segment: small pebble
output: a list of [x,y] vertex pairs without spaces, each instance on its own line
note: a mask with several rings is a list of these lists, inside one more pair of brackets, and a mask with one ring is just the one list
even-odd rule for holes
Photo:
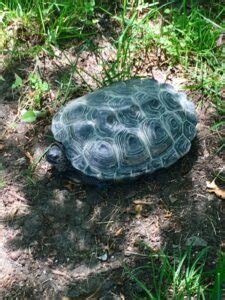
[[185,245],[186,243],[186,246],[200,247],[204,247],[207,246],[207,242],[203,239],[199,237],[195,236],[192,236],[187,239]]

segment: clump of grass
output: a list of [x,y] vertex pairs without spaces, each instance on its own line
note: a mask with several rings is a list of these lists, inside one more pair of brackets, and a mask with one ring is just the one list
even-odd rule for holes
[[136,57],[142,57],[144,53],[152,47],[154,43],[152,39],[147,33],[152,30],[149,26],[151,19],[155,19],[159,16],[159,12],[161,8],[167,5],[167,4],[159,6],[158,2],[149,4],[149,3],[142,1],[132,1],[124,0],[120,12],[116,15],[114,15],[108,11],[104,10],[113,19],[118,23],[118,27],[121,28],[120,34],[113,44],[116,50],[116,56],[114,61],[110,63],[103,61],[105,77],[104,80],[104,84],[108,84],[119,80],[123,80],[132,77],[134,74],[134,68]]
[[[224,74],[224,63],[221,64],[224,58],[224,47],[218,46],[218,39],[225,31],[225,24],[222,19],[225,9],[220,3],[212,3],[208,6],[201,6],[193,3],[187,12],[187,5],[183,6],[179,9],[171,8],[163,18],[164,21],[161,30],[161,37],[155,40],[162,47],[170,59],[170,63],[180,63],[183,67],[187,75],[192,81],[190,88],[201,92],[203,99],[212,102],[215,106],[219,115],[224,117],[225,109],[222,92],[224,85],[223,83],[225,79]],[[224,120],[216,125],[217,130],[222,125],[224,125]]]
[[45,105],[46,100],[49,96],[50,86],[46,81],[42,80],[38,72],[34,70],[34,71],[30,73],[27,79],[23,79],[15,73],[15,80],[11,87],[13,92],[18,91],[20,92],[19,105],[18,114],[21,115],[21,119],[26,122],[31,122],[35,121],[39,117],[43,117],[46,113],[46,109],[48,105]]
[[[143,294],[135,296],[142,296],[142,299],[182,299],[197,296],[197,299],[204,299],[204,292],[208,286],[204,281],[203,271],[206,261],[208,249],[203,249],[196,256],[190,247],[183,253],[185,254],[170,256],[163,252],[157,253],[150,253],[148,256],[148,262],[144,265],[128,272],[129,277],[143,290]],[[148,282],[144,282],[142,278],[146,278]]]
[[223,298],[225,295],[225,252],[221,251],[219,254],[218,260],[217,263],[216,268],[217,269],[213,270],[212,274],[214,277],[214,283],[210,291],[210,299],[223,299]]
[[126,268],[126,273],[132,281],[136,283],[140,287],[143,292],[134,295],[134,299],[149,299],[153,300],[160,299],[217,299],[222,299],[225,293],[225,257],[224,252],[219,253],[217,265],[214,270],[209,270],[207,266],[209,254],[209,248],[205,248],[200,251],[194,251],[193,247],[189,247],[185,252],[178,255],[176,253],[172,256],[162,252],[157,253],[151,252],[148,255],[148,262],[141,266],[132,270]]
[[65,1],[53,0],[49,1],[43,0],[27,0],[23,1],[19,0],[0,0],[0,11],[2,18],[1,23],[2,27],[0,32],[5,30],[9,27],[14,30],[14,36],[16,33],[17,41],[16,45],[18,48],[18,42],[24,41],[28,40],[30,35],[34,38],[34,36],[38,39],[37,43],[54,44],[58,45],[72,38],[79,38],[83,39],[88,37],[91,34],[89,30],[83,30],[89,28],[94,24],[92,18],[95,8],[95,0],[63,0]]

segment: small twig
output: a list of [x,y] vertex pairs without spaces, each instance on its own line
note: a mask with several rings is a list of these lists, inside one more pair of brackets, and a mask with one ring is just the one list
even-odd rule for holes
[[152,202],[148,202],[143,200],[135,200],[132,202],[136,205],[152,205]]
[[134,255],[137,256],[144,257],[148,257],[148,255],[135,252],[131,251],[125,251],[124,254],[126,256]]
[[8,191],[9,194],[14,197],[24,202],[26,202],[26,199],[22,196],[21,196],[17,193],[13,191]]
[[114,221],[109,221],[111,220],[107,221],[101,221],[95,223],[97,224],[103,224],[114,223]]
[[98,292],[100,291],[102,286],[101,286],[97,288],[95,292],[86,298],[88,300],[97,299],[95,297]]
[[56,275],[62,276],[68,279],[71,279],[71,276],[70,276],[65,273],[58,270],[52,270],[52,273]]

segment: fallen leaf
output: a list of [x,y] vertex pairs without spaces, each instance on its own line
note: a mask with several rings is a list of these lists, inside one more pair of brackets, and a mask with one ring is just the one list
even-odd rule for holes
[[70,192],[74,192],[75,190],[75,184],[72,182],[68,182],[64,185]]
[[167,211],[165,215],[165,218],[168,218],[172,217],[172,212]]
[[120,300],[125,300],[125,296],[121,293],[120,294]]
[[2,150],[6,147],[5,146],[4,144],[0,144],[0,150]]
[[19,211],[19,209],[18,208],[14,209],[14,210],[12,214],[12,218],[13,220]]
[[135,204],[135,208],[136,216],[137,218],[141,217],[141,213],[143,209],[143,206],[140,204],[136,205]]
[[225,45],[225,34],[224,33],[220,34],[220,35],[218,39],[216,44],[218,48],[219,47],[223,45],[224,43]]
[[116,238],[118,236],[120,236],[123,232],[123,228],[119,228],[115,233]]
[[225,240],[223,240],[222,242],[221,240],[220,247],[223,249],[225,249]]
[[18,192],[11,190],[12,191],[8,191],[8,195],[9,193],[12,197],[17,199],[23,202],[26,202],[26,198],[18,194]]
[[207,191],[211,193],[215,193],[219,198],[220,196],[220,198],[225,200],[225,190],[220,189],[216,184],[215,182],[215,178],[212,182],[207,181],[206,183],[207,189]]
[[32,163],[34,159],[33,160],[33,156],[29,153],[31,152],[26,151],[25,154],[25,156],[29,159],[30,163]]

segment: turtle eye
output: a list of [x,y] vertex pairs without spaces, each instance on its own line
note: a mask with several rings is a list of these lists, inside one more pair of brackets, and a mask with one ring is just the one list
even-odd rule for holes
[[57,160],[59,158],[59,154],[57,153],[50,153],[49,156],[52,160]]
[[58,147],[54,147],[48,151],[46,155],[47,160],[51,163],[57,163],[59,161],[61,154],[61,152],[59,148]]
[[48,162],[52,163],[56,163],[57,162],[59,158],[59,154],[55,152],[52,151],[52,152],[46,154],[46,159],[47,157]]

